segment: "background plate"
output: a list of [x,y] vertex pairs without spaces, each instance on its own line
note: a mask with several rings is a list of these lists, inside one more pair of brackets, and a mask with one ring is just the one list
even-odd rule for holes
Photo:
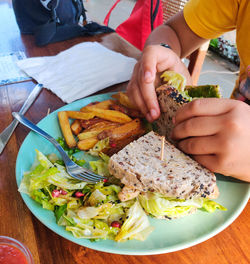
[[[109,240],[98,241],[93,243],[86,239],[80,239],[74,238],[72,234],[64,230],[64,228],[56,224],[53,212],[44,209],[26,194],[21,194],[25,203],[33,214],[47,227],[59,235],[73,242],[83,246],[97,250],[111,253],[135,255],[147,255],[167,253],[183,249],[200,243],[214,236],[230,225],[239,215],[244,208],[249,198],[250,191],[249,184],[238,181],[218,174],[217,181],[220,192],[220,196],[216,201],[226,207],[229,211],[218,211],[210,214],[199,210],[196,214],[179,219],[170,221],[160,220],[150,218],[150,222],[155,229],[144,242],[138,241],[130,241],[119,243]],[[19,151],[16,164],[16,179],[19,187],[24,172],[29,170],[35,158],[35,148],[45,154],[57,153],[54,147],[49,142],[31,131],[24,141]],[[57,118],[57,112],[64,110],[78,110],[85,105],[94,101],[102,101],[110,98],[111,93],[86,98],[67,105],[61,108],[47,116],[37,124],[54,138],[58,138],[61,134]]]

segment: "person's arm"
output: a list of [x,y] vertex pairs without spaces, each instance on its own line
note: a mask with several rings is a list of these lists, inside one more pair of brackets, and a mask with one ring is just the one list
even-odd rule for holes
[[[156,78],[157,73],[167,70],[172,70],[182,74],[187,78],[187,84],[192,84],[191,78],[187,69],[180,59],[180,57],[186,56],[206,41],[206,40],[199,37],[194,33],[191,30],[186,23],[182,12],[180,12],[171,18],[166,25],[158,26],[150,35],[146,42],[141,58],[136,65],[131,79],[128,85],[127,90],[129,97],[142,112],[147,117],[148,121],[152,121],[158,118],[160,114],[160,111],[156,96],[154,83]],[[172,49],[168,49],[159,45],[160,43],[164,43],[170,45]]]
[[171,46],[172,50],[181,58],[183,58],[189,55],[207,41],[207,39],[204,39],[195,34],[189,27],[186,22],[184,18],[183,12],[182,11],[177,14],[168,20],[166,24],[158,27],[151,33],[146,42],[144,47],[147,47],[149,45],[156,45],[161,43],[165,43]]

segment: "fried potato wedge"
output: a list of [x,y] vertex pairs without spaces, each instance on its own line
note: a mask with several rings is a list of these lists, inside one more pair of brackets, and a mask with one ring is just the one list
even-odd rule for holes
[[115,140],[120,140],[131,137],[132,136],[142,131],[145,131],[143,127],[142,122],[139,118],[132,120],[132,121],[122,125],[113,129],[111,129],[105,130],[98,135],[98,139],[100,140],[109,137],[110,139],[110,141]]
[[101,128],[103,130],[105,129],[103,128],[111,124],[118,124],[116,123],[102,119],[102,121],[95,123],[94,123],[88,127],[88,128],[84,130],[84,132],[91,131]]
[[131,109],[135,109],[138,110],[138,108],[130,101],[128,96],[127,94],[123,92],[119,92],[118,95],[114,94],[116,95],[112,95],[112,97],[118,100],[120,104]]
[[78,135],[78,139],[81,140],[97,136],[100,133],[104,130],[114,128],[120,125],[121,124],[115,123],[111,123],[112,122],[108,123],[105,123],[107,124],[103,125],[100,123],[95,124],[94,126],[86,131],[86,130]]
[[67,144],[69,148],[72,148],[76,146],[76,141],[71,130],[71,129],[67,113],[64,111],[60,111],[62,112],[58,112],[58,116],[59,122],[61,129],[62,133]]
[[127,115],[121,112],[113,110],[105,110],[97,108],[90,106],[92,107],[86,107],[85,109],[91,113],[95,114],[95,116],[102,118],[106,120],[107,120],[119,123],[126,123],[131,121],[132,119]]
[[125,106],[118,103],[116,104],[110,105],[110,110],[114,110],[119,111],[133,118],[142,118],[145,116],[138,110],[129,108]]
[[84,140],[90,138],[92,138],[96,136],[101,132],[104,130],[100,128],[100,129],[95,130],[91,131],[83,132],[79,134],[78,135],[78,139],[80,140]]
[[71,125],[71,129],[73,133],[73,134],[77,135],[82,131],[82,127],[80,122],[77,118],[76,121],[75,119]]
[[98,123],[102,122],[106,121],[104,122],[110,122],[101,118],[95,117],[95,118],[87,120],[80,120],[81,125],[83,129],[88,129]]
[[108,107],[116,102],[115,101],[110,99],[108,100],[107,100],[100,102],[90,105],[85,106],[80,109],[81,112],[89,112],[89,110],[86,110],[86,108],[89,109],[93,107],[93,108],[97,108],[106,110],[110,108]]
[[98,142],[98,138],[96,137],[91,137],[93,138],[89,138],[78,141],[77,146],[80,150],[85,150],[85,151],[90,149]]
[[91,112],[86,113],[79,111],[65,111],[67,114],[69,118],[76,119],[87,120],[91,119],[95,117],[95,114]]

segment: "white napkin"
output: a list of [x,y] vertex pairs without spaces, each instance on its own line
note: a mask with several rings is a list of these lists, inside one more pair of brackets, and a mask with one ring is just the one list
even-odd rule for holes
[[87,96],[112,85],[123,82],[128,81],[131,77],[136,60],[113,51],[96,42],[85,42],[76,45],[69,49],[62,52],[55,56],[37,57],[25,59],[17,62],[17,65],[30,76],[36,80],[39,83],[43,84],[45,88],[49,89],[53,92],[65,102],[68,103]]

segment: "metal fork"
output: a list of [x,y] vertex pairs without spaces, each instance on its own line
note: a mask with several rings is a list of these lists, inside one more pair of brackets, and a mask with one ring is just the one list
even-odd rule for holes
[[91,183],[96,183],[102,180],[105,180],[106,178],[102,176],[96,174],[89,170],[79,166],[74,162],[71,160],[67,154],[56,140],[44,131],[22,115],[16,112],[11,113],[14,117],[16,119],[25,126],[42,136],[52,143],[57,149],[61,155],[62,158],[65,164],[66,169],[69,175],[76,179],[83,181],[85,181]]

